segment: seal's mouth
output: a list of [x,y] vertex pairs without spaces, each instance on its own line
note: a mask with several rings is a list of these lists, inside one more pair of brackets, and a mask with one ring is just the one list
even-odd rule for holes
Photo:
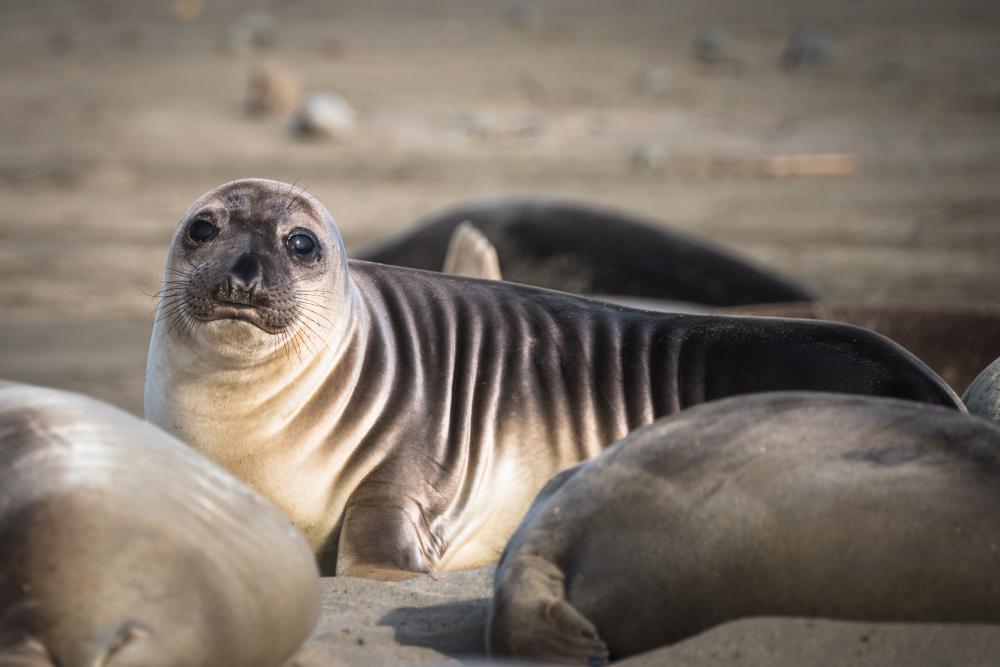
[[226,300],[217,300],[206,308],[194,310],[193,314],[196,318],[205,322],[223,320],[241,321],[253,325],[267,333],[275,335],[283,333],[290,324],[287,318],[268,307],[245,303],[234,302]]

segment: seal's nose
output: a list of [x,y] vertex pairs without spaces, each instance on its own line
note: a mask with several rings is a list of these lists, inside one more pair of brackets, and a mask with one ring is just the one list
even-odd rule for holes
[[262,267],[258,258],[250,253],[244,253],[237,260],[228,272],[221,296],[228,301],[245,304],[249,304],[256,289],[260,284],[262,276]]

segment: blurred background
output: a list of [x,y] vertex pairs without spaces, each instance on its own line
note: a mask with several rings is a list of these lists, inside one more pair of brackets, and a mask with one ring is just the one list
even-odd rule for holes
[[0,377],[81,390],[141,414],[146,347],[168,240],[186,207],[203,192],[235,177],[265,177],[298,183],[329,206],[350,248],[406,228],[428,213],[476,196],[516,193],[556,194],[623,208],[724,245],[836,299],[894,300],[930,304],[997,304],[1000,270],[1000,3],[989,0],[776,0],[594,1],[418,0],[320,1],[128,0],[2,1],[0,8]]

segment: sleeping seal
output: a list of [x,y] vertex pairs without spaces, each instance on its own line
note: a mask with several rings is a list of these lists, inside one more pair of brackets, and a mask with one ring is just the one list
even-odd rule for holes
[[98,401],[67,392],[2,382],[0,386],[0,587],[0,664],[46,667],[278,667],[307,638],[319,615],[319,585],[314,557],[299,534],[279,511],[222,469],[157,428]]
[[226,183],[200,198],[183,217],[171,245],[147,367],[145,416],[217,461],[270,498],[293,519],[320,557],[322,572],[384,577],[476,565],[494,560],[538,490],[557,471],[592,456],[634,428],[693,404],[736,394],[783,389],[809,389],[889,395],[959,408],[956,395],[923,364],[887,339],[861,329],[829,323],[648,313],[604,305],[566,294],[506,283],[462,278],[347,259],[339,232],[325,206],[294,187],[262,179]]
[[737,397],[693,408],[634,432],[595,459],[560,473],[544,488],[509,543],[497,571],[487,640],[491,654],[575,664],[599,664],[679,641],[721,623],[747,616],[804,616],[865,621],[1000,623],[1000,428],[951,410],[891,399],[805,392],[786,392]]
[[354,255],[358,259],[434,271],[442,270],[454,231],[464,221],[473,224],[495,248],[505,280],[576,293],[619,295],[721,306],[813,300],[813,292],[714,245],[622,211],[574,202],[512,197],[474,202],[454,207],[417,223],[412,230],[359,249]]

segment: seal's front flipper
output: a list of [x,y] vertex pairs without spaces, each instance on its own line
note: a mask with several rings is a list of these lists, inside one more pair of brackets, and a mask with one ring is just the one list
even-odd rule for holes
[[521,556],[516,561],[508,563],[500,572],[494,587],[494,596],[487,628],[487,647],[489,655],[525,658],[565,664],[605,665],[608,661],[608,650],[595,628],[565,597],[565,578],[563,572],[552,563],[538,556]]
[[434,555],[433,539],[419,528],[420,509],[400,507],[398,499],[394,505],[387,501],[379,502],[367,497],[364,502],[357,502],[353,497],[345,511],[337,553],[336,576],[354,576],[383,580],[401,580],[423,573],[432,573],[437,560]]
[[497,252],[495,247],[477,227],[469,220],[459,224],[454,230],[449,242],[442,272],[462,276],[493,280],[502,280],[502,275]]

